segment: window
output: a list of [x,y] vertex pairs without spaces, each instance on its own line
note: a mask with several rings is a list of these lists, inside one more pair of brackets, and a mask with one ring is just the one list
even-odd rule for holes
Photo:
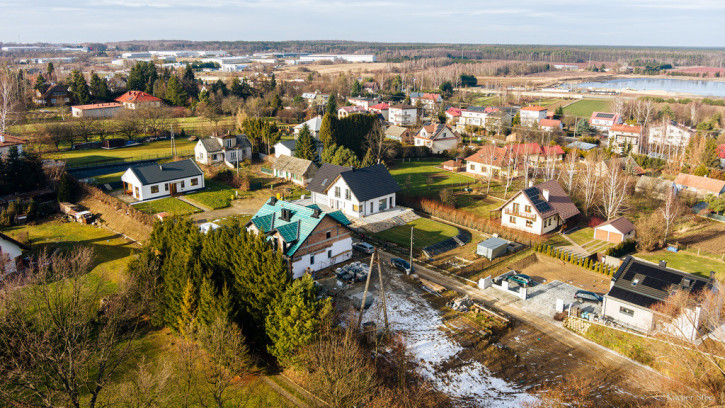
[[517,213],[519,212],[520,207],[519,203],[513,203],[513,211]]
[[516,218],[514,216],[510,216],[509,218],[509,222],[513,224],[517,223],[516,222]]
[[472,164],[470,166],[470,170],[473,171],[477,170],[476,169],[476,166]]
[[355,204],[352,205],[352,210],[355,212],[359,212],[360,210],[360,209],[359,205]]
[[310,265],[314,265],[315,261],[315,255],[310,255]]
[[531,213],[532,211],[532,209],[530,205],[526,205],[525,208],[525,212],[527,213]]
[[236,159],[236,152],[230,152],[230,158],[232,159]]
[[330,250],[328,250],[327,253],[328,258],[332,258],[332,251]]
[[345,198],[346,200],[350,200],[351,198],[351,191],[349,189],[345,189]]
[[620,306],[619,311],[620,313],[630,317],[633,317],[634,313],[634,310]]
[[[199,184],[197,178],[192,178],[190,182],[191,186],[195,186]],[[183,188],[183,183],[182,186]]]
[[370,202],[369,207],[369,212],[372,213],[373,211],[373,202]]
[[180,184],[181,189],[185,188],[185,181],[182,180]]
[[326,239],[330,239],[331,237],[331,231],[327,231],[326,234]]
[[164,185],[164,191],[169,191],[169,185],[170,184],[166,183]]
[[139,192],[139,188],[137,187],[135,187],[135,194],[136,198],[140,198]]
[[338,186],[336,186],[334,192],[334,196],[338,198],[341,196],[340,189],[340,187]]
[[533,225],[533,221],[529,220],[526,220],[526,227],[532,227]]
[[379,201],[379,211],[382,211],[387,209],[387,201],[386,199],[382,199],[380,200]]
[[159,186],[157,185],[152,185],[150,189],[152,194],[155,194],[159,192]]

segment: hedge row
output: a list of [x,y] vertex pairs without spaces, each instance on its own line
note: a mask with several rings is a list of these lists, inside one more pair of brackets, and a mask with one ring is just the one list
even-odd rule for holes
[[617,268],[600,262],[594,261],[590,258],[566,252],[551,245],[543,244],[537,244],[533,246],[535,251],[560,260],[600,273],[611,276],[616,272]]

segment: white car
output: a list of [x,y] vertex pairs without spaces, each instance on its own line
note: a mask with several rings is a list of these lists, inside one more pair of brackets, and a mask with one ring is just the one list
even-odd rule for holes
[[353,249],[360,251],[367,254],[372,254],[376,248],[370,244],[362,242],[357,242],[352,245]]

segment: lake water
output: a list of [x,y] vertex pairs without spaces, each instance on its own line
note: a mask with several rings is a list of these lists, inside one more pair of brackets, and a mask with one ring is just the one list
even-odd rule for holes
[[623,89],[628,88],[641,91],[661,91],[685,93],[703,96],[720,97],[725,97],[725,82],[721,82],[687,79],[651,78],[632,78],[630,79],[617,79],[598,82],[588,82],[566,85],[567,88],[574,89],[599,88],[608,89]]

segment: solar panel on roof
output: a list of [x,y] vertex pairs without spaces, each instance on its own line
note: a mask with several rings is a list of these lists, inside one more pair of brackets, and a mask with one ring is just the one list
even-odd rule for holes
[[546,212],[550,210],[551,210],[551,206],[548,203],[544,201],[540,201],[540,202],[535,204],[536,209],[540,212]]
[[599,118],[612,119],[615,115],[611,113],[601,113],[596,116]]

